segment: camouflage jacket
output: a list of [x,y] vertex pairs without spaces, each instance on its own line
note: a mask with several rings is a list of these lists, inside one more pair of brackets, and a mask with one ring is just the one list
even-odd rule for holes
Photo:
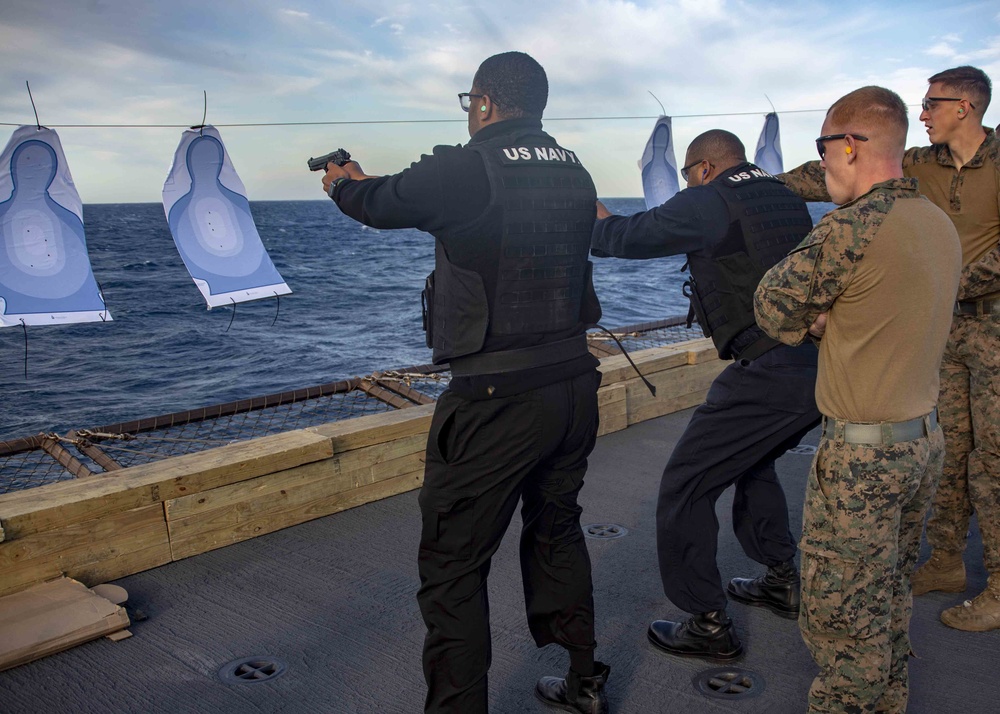
[[[961,278],[958,299],[971,299],[1000,292],[1000,233],[995,247],[980,258],[965,266]],[[812,161],[777,176],[795,193],[807,201],[831,201],[826,188],[824,174],[819,161]],[[918,165],[932,163],[954,169],[955,162],[947,145],[942,144],[923,147],[912,147],[905,152],[902,164],[905,176],[912,176],[919,171]],[[995,173],[995,181],[1000,187],[1000,138],[994,130],[984,127],[987,136],[971,160],[963,168],[992,168]],[[950,178],[951,184],[949,188],[954,200],[958,200],[963,176],[959,172],[960,179]],[[998,213],[997,222],[1000,225],[1000,194],[997,195],[995,207]],[[956,210],[956,205],[939,205],[947,213]]]

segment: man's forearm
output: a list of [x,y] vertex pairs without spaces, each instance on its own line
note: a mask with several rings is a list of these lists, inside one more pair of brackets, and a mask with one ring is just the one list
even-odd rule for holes
[[965,266],[962,272],[959,285],[958,300],[973,300],[988,295],[1000,293],[1000,245],[991,250],[979,260]]
[[780,179],[794,193],[807,201],[831,202],[826,186],[824,173],[818,161],[810,161],[785,173],[779,174],[776,178]]

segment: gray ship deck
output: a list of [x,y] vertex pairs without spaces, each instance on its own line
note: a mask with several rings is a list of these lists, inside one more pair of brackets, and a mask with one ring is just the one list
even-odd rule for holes
[[[132,626],[133,637],[118,643],[102,639],[0,674],[0,713],[74,712],[392,713],[421,711],[424,688],[419,658],[423,628],[415,602],[417,583],[415,556],[420,524],[415,492],[410,492],[118,580],[129,592],[131,605],[148,616]],[[729,606],[747,650],[736,666],[760,674],[765,684],[758,696],[729,700],[707,697],[694,689],[692,677],[719,664],[661,656],[645,642],[648,621],[680,614],[662,596],[656,570],[654,526],[655,495],[662,465],[690,415],[689,410],[632,426],[599,439],[582,498],[585,523],[618,523],[629,530],[624,538],[588,541],[594,568],[600,658],[613,667],[608,689],[613,711],[622,714],[669,712],[802,712],[815,669],[794,622],[734,603]],[[912,625],[911,695],[909,713],[998,712],[993,684],[1000,633],[961,633],[941,625],[937,613],[964,597],[937,593],[917,599]],[[525,625],[516,550],[517,516],[494,561],[490,584],[493,642],[489,710],[494,714],[550,711],[533,698],[532,687],[539,676],[564,673],[568,659],[557,646],[536,650]],[[263,682],[229,684],[218,678],[219,668],[235,659],[260,655],[273,657],[288,665],[283,675]],[[742,552],[728,526],[732,490],[720,500],[720,569],[724,578],[761,572]],[[809,455],[788,454],[778,464],[788,494],[794,530],[798,528]],[[968,553],[971,597],[985,586],[978,532],[974,530]],[[816,431],[804,443],[817,443]]]

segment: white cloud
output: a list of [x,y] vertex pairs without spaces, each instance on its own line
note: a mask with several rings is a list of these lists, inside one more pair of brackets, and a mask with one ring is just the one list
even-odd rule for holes
[[[936,8],[900,4],[888,12],[857,0],[776,4],[761,0],[486,0],[406,2],[395,0],[336,0],[336,12],[309,0],[282,9],[265,0],[206,4],[201,0],[174,0],[169,5],[111,0],[99,6],[72,0],[6,0],[0,31],[0,76],[9,90],[0,94],[0,121],[31,121],[30,105],[21,87],[30,79],[42,120],[51,123],[195,123],[201,119],[201,90],[208,90],[210,123],[448,119],[455,123],[221,129],[253,198],[311,197],[316,179],[298,165],[310,155],[344,145],[378,173],[397,170],[436,143],[456,143],[466,138],[464,120],[454,94],[468,89],[479,62],[492,53],[515,49],[529,52],[545,66],[552,90],[546,116],[656,116],[661,109],[647,92],[652,90],[672,115],[723,114],[728,116],[677,118],[674,123],[679,154],[699,131],[718,126],[733,129],[747,143],[755,143],[768,95],[782,114],[782,142],[789,165],[813,156],[812,144],[823,114],[790,114],[792,110],[824,109],[838,97],[863,84],[890,86],[912,104],[924,93],[925,78],[949,65],[970,62],[1000,77],[1000,39],[981,27],[984,4],[974,1],[949,7],[949,15],[962,32],[935,37],[930,47],[916,53],[913,41],[937,22]],[[85,200],[156,200],[180,129],[104,130],[68,130],[67,149]],[[547,122],[558,139],[584,157],[607,195],[636,195],[639,184],[635,164],[653,120]],[[130,165],[128,156],[147,154],[156,170]]]
[[954,48],[946,42],[941,42],[924,49],[925,54],[936,57],[951,58],[955,57],[956,54]]

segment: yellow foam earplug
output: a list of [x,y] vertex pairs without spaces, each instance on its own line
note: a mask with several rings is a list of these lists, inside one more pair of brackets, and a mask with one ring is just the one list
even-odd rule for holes
[[847,154],[851,154],[852,152],[852,148],[849,146],[845,148],[845,153]]

